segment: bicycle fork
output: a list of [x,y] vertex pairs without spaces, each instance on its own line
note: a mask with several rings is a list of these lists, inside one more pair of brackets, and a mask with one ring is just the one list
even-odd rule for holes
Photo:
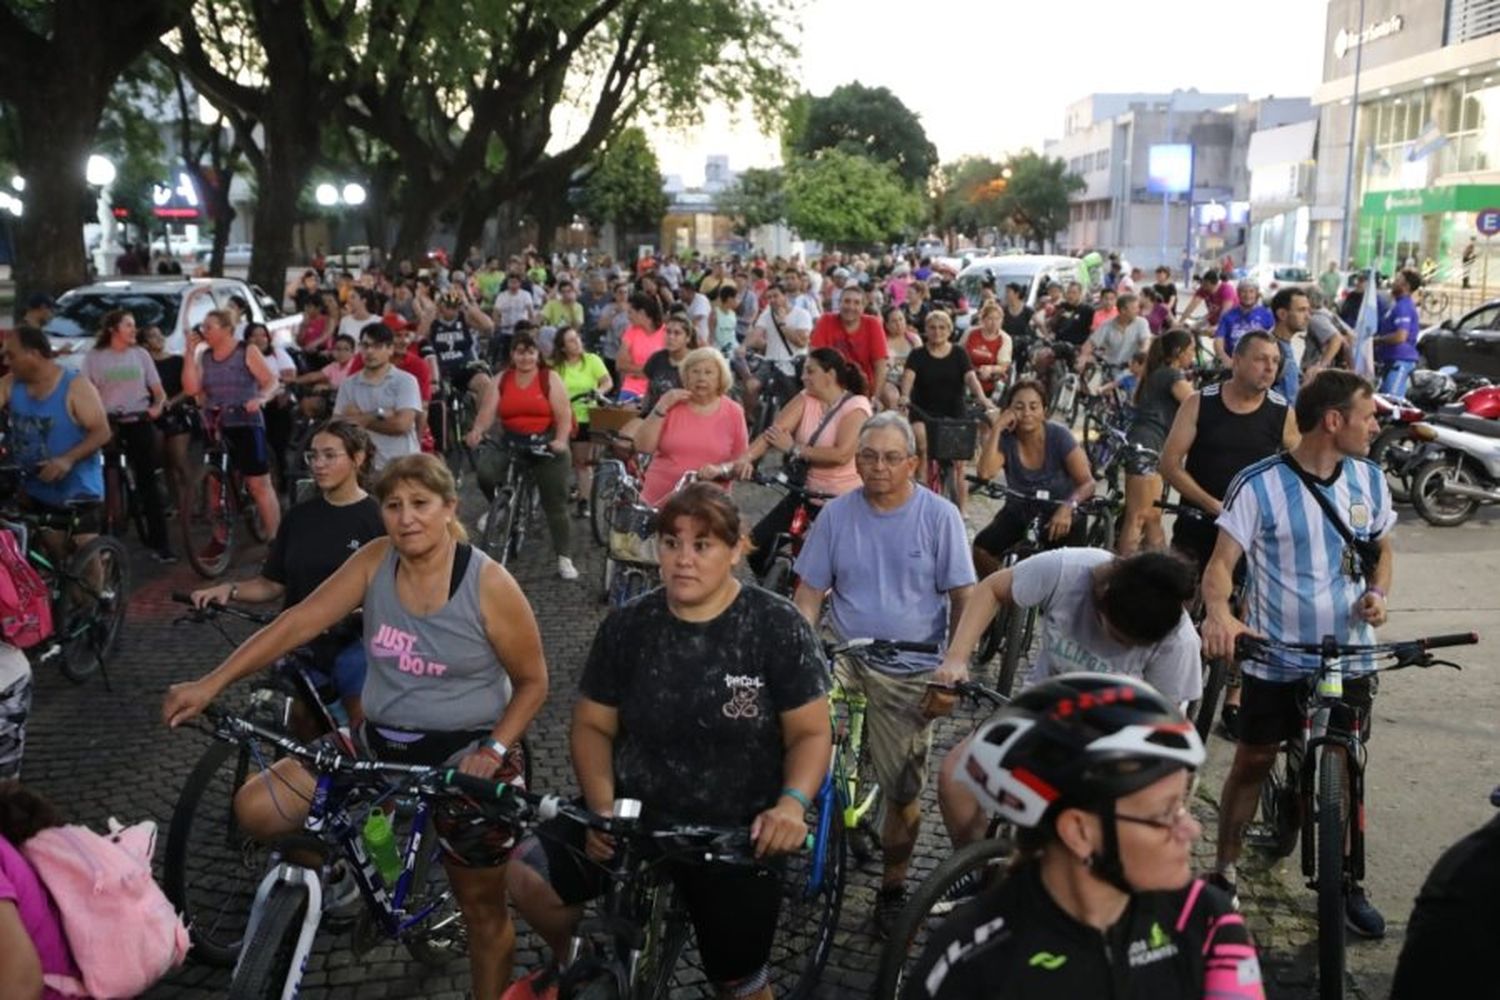
[[241,952],[236,962],[233,976],[238,976],[262,916],[265,902],[274,886],[279,883],[297,886],[306,894],[307,904],[297,941],[280,996],[282,1000],[293,1000],[297,995],[307,959],[312,949],[321,920],[323,900],[321,879],[318,870],[284,861],[272,866],[258,887],[252,905]]
[[1317,889],[1316,838],[1318,771],[1320,752],[1325,747],[1343,749],[1347,779],[1348,812],[1345,818],[1348,842],[1344,866],[1345,873],[1356,882],[1365,878],[1365,849],[1364,834],[1366,819],[1363,789],[1363,749],[1357,735],[1330,729],[1331,706],[1325,706],[1304,718],[1302,737],[1304,749],[1299,778],[1302,809],[1301,868],[1310,888]]

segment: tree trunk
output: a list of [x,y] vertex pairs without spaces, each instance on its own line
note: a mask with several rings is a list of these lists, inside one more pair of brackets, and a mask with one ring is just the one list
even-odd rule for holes
[[482,245],[486,223],[493,213],[492,204],[483,199],[481,195],[470,192],[463,200],[456,232],[456,246],[466,250],[471,245],[480,244],[482,252],[487,255],[493,252],[493,248]]
[[267,148],[266,169],[257,176],[257,195],[253,220],[253,248],[249,280],[277,297],[286,286],[287,270],[291,262],[292,239],[298,216],[297,205],[298,197],[307,180],[309,170],[300,157],[278,148],[278,143]]
[[[450,200],[450,196],[434,185],[418,183],[407,184],[400,212],[397,234],[391,256],[393,260],[409,259],[415,262],[425,257],[428,238],[438,214]],[[459,256],[456,250],[453,258],[456,262]]]
[[[215,169],[215,184],[211,189],[210,206],[215,227],[209,266],[210,275],[217,276],[223,275],[225,249],[229,240],[230,230],[236,214],[230,201],[229,190],[235,171],[227,169]],[[276,290],[266,289],[274,295]],[[207,187],[200,182],[200,189]]]
[[39,88],[34,99],[17,104],[21,139],[17,164],[19,174],[27,179],[23,214],[12,226],[14,241],[15,318],[19,320],[27,299],[37,291],[56,295],[88,281],[82,225],[90,191],[82,171],[101,116],[101,108],[76,98],[67,101],[67,96]]

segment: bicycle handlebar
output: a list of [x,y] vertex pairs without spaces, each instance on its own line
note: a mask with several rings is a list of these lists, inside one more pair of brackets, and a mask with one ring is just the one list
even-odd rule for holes
[[998,707],[1002,707],[1010,703],[1010,699],[996,690],[974,681],[962,681],[951,684],[932,682],[927,683],[928,688],[953,694],[961,698],[975,702],[986,701]]
[[169,596],[173,602],[185,605],[192,609],[187,619],[197,622],[203,622],[218,614],[225,614],[258,625],[265,625],[275,620],[276,615],[267,613],[252,612],[215,601],[208,602],[201,608],[195,604],[190,594],[183,592],[174,592]]
[[778,488],[808,500],[818,500],[825,501],[835,499],[835,495],[809,489],[802,485],[796,484],[790,481],[783,470],[772,476],[757,474],[744,481],[764,486]]
[[869,638],[857,638],[838,642],[824,641],[825,653],[830,657],[845,653],[864,651],[873,652],[876,656],[905,652],[937,654],[940,648],[936,643],[914,642]]
[[[1057,506],[1068,502],[1068,497],[1040,497],[1015,489],[1003,484],[968,474],[965,478],[976,490],[994,499],[1010,498],[1026,502],[1046,504]],[[1107,512],[1110,508],[1110,500],[1104,497],[1091,497],[1076,504],[1076,510],[1086,513],[1094,514]]]
[[1320,643],[1285,642],[1242,634],[1236,640],[1236,658],[1266,662],[1265,656],[1279,652],[1318,655],[1325,663],[1342,658],[1361,656],[1376,658],[1392,657],[1395,662],[1379,670],[1399,669],[1410,666],[1446,665],[1461,669],[1457,664],[1435,659],[1429,652],[1441,648],[1476,644],[1480,639],[1476,632],[1446,634],[1394,642],[1367,644],[1340,644],[1327,635]]
[[1179,516],[1186,516],[1196,520],[1211,522],[1215,519],[1209,512],[1197,507],[1184,503],[1155,500],[1153,506],[1166,512]]

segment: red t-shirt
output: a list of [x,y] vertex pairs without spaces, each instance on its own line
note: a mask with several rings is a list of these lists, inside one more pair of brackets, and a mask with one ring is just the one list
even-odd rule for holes
[[836,313],[821,315],[815,325],[810,340],[810,348],[830,347],[838,351],[862,370],[869,385],[875,386],[874,363],[888,357],[888,348],[883,326],[879,318],[869,315],[861,315],[859,327],[851,334],[845,330],[840,316]]
[[547,370],[539,368],[528,385],[522,386],[514,369],[507,369],[500,378],[500,399],[497,413],[504,430],[517,434],[534,435],[547,432],[553,427],[554,419],[548,393],[550,376]]

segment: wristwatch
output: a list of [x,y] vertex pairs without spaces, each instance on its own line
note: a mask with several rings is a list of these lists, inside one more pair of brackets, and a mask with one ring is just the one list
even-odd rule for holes
[[382,407],[377,407],[374,415],[377,420],[384,420],[386,417],[386,410]]

